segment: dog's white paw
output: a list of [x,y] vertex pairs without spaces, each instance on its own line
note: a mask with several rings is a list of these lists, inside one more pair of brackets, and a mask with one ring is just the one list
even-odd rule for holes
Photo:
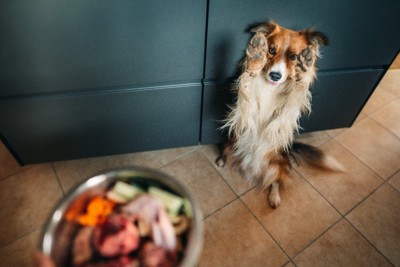
[[276,208],[280,205],[281,201],[279,190],[279,182],[273,182],[271,185],[269,193],[268,198],[269,203],[272,208]]
[[297,66],[302,72],[306,72],[311,68],[313,67],[315,59],[315,57],[313,49],[310,47],[303,49],[301,53],[297,56],[297,62],[298,60]]
[[252,38],[249,43],[246,50],[247,60],[247,64],[246,68],[248,72],[250,72],[251,76],[256,75],[261,71],[265,64],[266,64],[267,60],[266,54],[268,49],[267,46],[267,42],[266,38],[264,34],[260,32],[257,32]]
[[225,161],[224,156],[219,156],[221,157],[217,158],[216,162],[215,162],[217,166],[221,168],[225,166]]
[[280,205],[281,201],[281,199],[279,193],[279,192],[276,194],[272,194],[270,193],[268,197],[269,204],[272,208],[276,208]]

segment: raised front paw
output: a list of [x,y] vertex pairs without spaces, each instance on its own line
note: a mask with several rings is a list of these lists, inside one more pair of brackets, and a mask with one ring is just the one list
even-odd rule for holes
[[266,54],[268,50],[267,45],[267,41],[264,34],[260,32],[257,32],[250,41],[247,47],[246,54],[247,55],[246,62],[246,71],[250,72],[251,75],[258,75],[259,73],[265,65],[267,61],[267,59]]
[[315,56],[312,48],[308,47],[308,48],[303,49],[301,53],[298,56],[298,60],[297,67],[300,68],[302,72],[307,72],[314,64]]

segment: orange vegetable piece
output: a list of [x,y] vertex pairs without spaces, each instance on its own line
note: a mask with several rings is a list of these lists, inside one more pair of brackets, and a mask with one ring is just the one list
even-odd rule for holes
[[108,215],[113,211],[115,204],[115,203],[111,201],[100,196],[95,196],[97,197],[92,198],[88,204],[86,208],[86,213],[82,215],[78,216],[77,221],[82,225],[89,226],[93,226],[98,225],[104,222]]

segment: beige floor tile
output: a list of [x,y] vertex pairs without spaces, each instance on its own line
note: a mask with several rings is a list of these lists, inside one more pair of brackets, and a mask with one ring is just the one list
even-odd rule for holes
[[0,246],[10,242],[17,238],[41,227],[44,223],[57,202],[62,198],[62,192],[51,164],[43,164],[41,165],[36,165],[24,171],[0,181]]
[[243,204],[240,200],[236,200],[206,219],[205,220],[205,238],[203,251],[198,266],[200,267],[217,266],[221,267],[226,266],[282,266],[288,259],[278,246]]
[[381,184],[384,181],[334,140],[332,140],[320,147],[324,151],[327,156],[331,157],[340,163],[346,172],[326,172],[309,168],[309,167],[302,165],[295,168],[302,174],[302,176],[306,179],[337,209],[343,214],[347,213],[351,209],[367,196]]
[[383,106],[393,100],[394,96],[390,93],[385,90],[384,90],[382,86],[378,86],[375,90],[371,97],[369,99],[366,105],[364,106],[363,111],[365,114],[369,115],[376,111]]
[[400,192],[400,171],[398,172],[388,181],[396,190]]
[[346,217],[361,233],[365,237],[387,258],[396,266],[400,266],[400,193],[390,186],[385,184],[381,187],[349,214]]
[[154,151],[135,153],[101,157],[58,162],[54,163],[55,169],[65,193],[80,182],[90,177],[95,174],[98,174],[105,171],[117,168],[133,166],[138,166],[152,168],[159,168],[175,160],[185,154],[200,147],[197,146],[193,147],[187,147]]
[[199,203],[199,205],[204,217],[209,215],[230,202],[236,198],[237,196],[200,151],[196,151],[178,160],[171,163],[160,169],[174,177],[185,185],[193,194]]
[[398,98],[393,101],[389,103],[370,116],[372,118],[376,121],[382,125],[387,129],[396,135],[400,138],[400,98]]
[[215,163],[216,159],[219,155],[218,147],[214,145],[208,145],[201,149],[203,153],[210,162],[225,180],[233,189],[238,196],[246,192],[253,187],[252,185],[243,179],[239,172],[227,164],[223,167],[218,167]]
[[327,130],[326,132],[329,136],[334,137],[339,134],[343,132],[347,129],[349,128],[338,128],[336,129]]
[[395,59],[391,66],[391,68],[400,68],[400,52]]
[[400,163],[400,139],[371,119],[367,118],[356,124],[349,129],[335,137],[335,139],[350,151],[354,155],[370,168],[383,178],[386,179],[393,175],[399,169]]
[[316,266],[391,266],[391,264],[361,235],[344,219],[322,235],[319,239],[306,249],[293,260],[298,267],[307,266],[313,267]]
[[40,230],[31,233],[13,242],[6,246],[0,248],[0,266],[5,267],[24,267],[33,266],[33,256],[38,244],[40,236]]
[[1,141],[0,142],[0,179],[7,177],[30,167],[29,165],[21,167],[17,162],[12,155]]
[[268,231],[276,241],[290,257],[294,256],[323,232],[340,219],[340,215],[302,178],[298,174],[294,174],[294,178],[289,178],[285,183],[285,187],[281,192],[282,203],[277,209],[270,208],[267,203],[265,194],[254,189],[245,194],[242,198],[244,202]]
[[152,151],[128,154],[129,159],[132,164],[139,166],[147,167],[152,168],[159,168],[181,157],[186,154],[201,148],[200,146],[192,146],[188,147],[184,147]]
[[296,141],[297,141],[311,145],[315,146],[319,146],[328,141],[330,138],[329,134],[325,131],[320,131],[316,132],[311,132],[302,134],[297,137],[296,136]]
[[284,265],[282,266],[285,267],[295,267],[295,265],[291,262],[289,262]]
[[400,96],[400,69],[392,69],[388,71],[387,71],[385,75],[381,81],[379,85],[383,87],[383,89],[394,95],[399,96]]

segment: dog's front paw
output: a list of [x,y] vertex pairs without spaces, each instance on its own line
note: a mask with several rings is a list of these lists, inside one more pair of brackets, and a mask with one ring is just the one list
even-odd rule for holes
[[267,41],[264,34],[260,32],[257,32],[252,38],[249,43],[247,47],[246,53],[247,57],[247,62],[246,69],[250,74],[252,76],[258,75],[265,65],[267,61],[267,59],[266,54],[268,49],[267,46]]
[[308,47],[308,48],[303,49],[301,53],[299,54],[297,59],[298,59],[297,67],[303,72],[307,72],[311,67],[313,67],[315,59],[315,56],[313,51],[312,48]]

